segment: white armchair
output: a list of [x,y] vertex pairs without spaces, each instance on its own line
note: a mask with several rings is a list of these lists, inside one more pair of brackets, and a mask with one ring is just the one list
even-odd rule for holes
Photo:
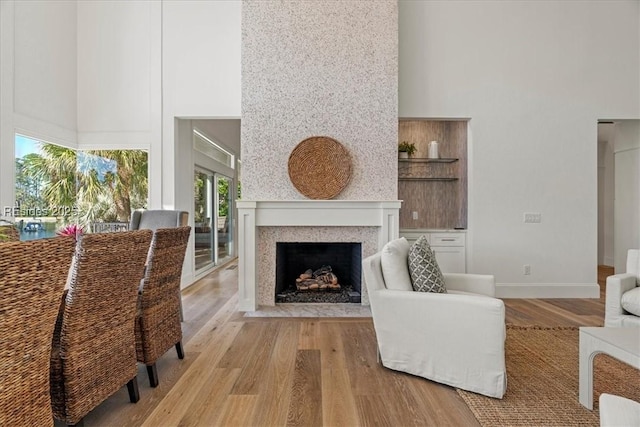
[[496,398],[502,398],[506,390],[505,343],[505,310],[503,301],[495,298],[494,276],[465,274],[444,274],[447,293],[434,293],[387,289],[381,266],[381,254],[378,253],[363,260],[363,272],[368,292],[381,362],[385,367],[423,377],[444,384]]
[[629,249],[627,257],[627,265],[625,273],[614,275],[607,277],[606,284],[605,321],[605,327],[640,327],[640,250],[636,249]]

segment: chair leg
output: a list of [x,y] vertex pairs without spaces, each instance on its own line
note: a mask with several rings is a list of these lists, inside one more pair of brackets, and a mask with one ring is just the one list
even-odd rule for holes
[[129,393],[130,402],[133,403],[137,403],[139,400],[139,392],[137,380],[137,377],[133,377],[127,384],[128,393]]
[[178,356],[179,359],[184,359],[184,352],[181,341],[180,341],[176,343],[175,346]]
[[156,364],[154,362],[154,364],[146,366],[150,384],[150,386],[154,388],[158,386],[159,382],[157,372]]

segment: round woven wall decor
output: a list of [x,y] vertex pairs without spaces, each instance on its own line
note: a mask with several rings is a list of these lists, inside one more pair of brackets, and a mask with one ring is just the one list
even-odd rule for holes
[[288,162],[288,171],[291,182],[300,193],[312,199],[331,199],[337,196],[348,184],[351,174],[351,159],[349,153],[344,146],[332,138],[323,136],[314,136],[301,141],[290,154]]

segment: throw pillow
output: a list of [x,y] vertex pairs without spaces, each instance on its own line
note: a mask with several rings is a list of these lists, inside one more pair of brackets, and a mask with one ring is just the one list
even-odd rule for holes
[[635,287],[635,288],[624,293],[623,294],[621,300],[621,305],[624,310],[637,316],[640,316],[640,287]]
[[423,292],[446,293],[446,290],[443,275],[436,261],[435,256],[425,236],[422,236],[410,247],[408,256],[410,276],[412,280],[413,290]]
[[381,265],[385,283],[387,289],[409,291],[413,291],[408,265],[408,256],[410,245],[405,237],[389,241],[383,248],[381,252]]

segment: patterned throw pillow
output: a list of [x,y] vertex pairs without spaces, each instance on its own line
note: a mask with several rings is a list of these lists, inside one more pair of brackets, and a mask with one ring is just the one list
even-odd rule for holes
[[408,257],[410,275],[414,291],[426,292],[443,293],[447,292],[445,286],[443,275],[436,261],[435,256],[425,236],[422,236],[410,247]]

